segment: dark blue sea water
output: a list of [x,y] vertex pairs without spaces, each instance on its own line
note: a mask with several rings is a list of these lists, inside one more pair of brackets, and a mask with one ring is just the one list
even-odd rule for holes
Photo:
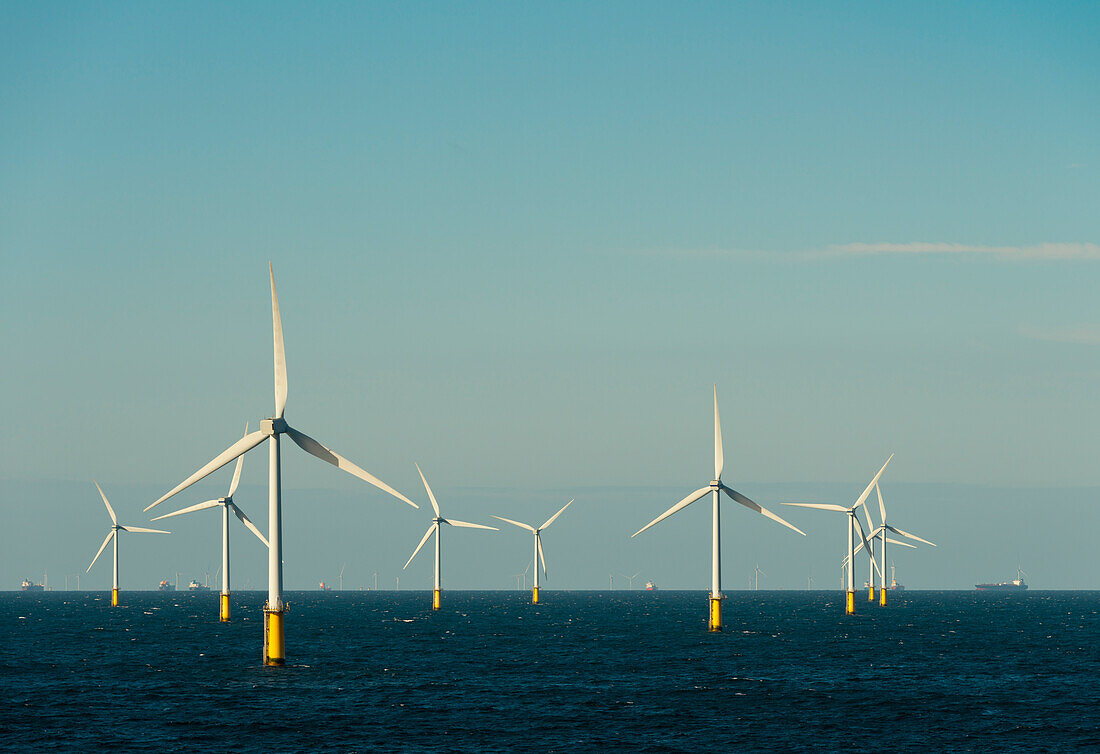
[[237,593],[233,623],[217,622],[217,593],[123,593],[124,605],[112,610],[104,593],[0,593],[0,747],[7,749],[240,750],[742,751],[773,750],[1100,751],[1100,592],[1042,592],[999,596],[970,592],[906,592],[885,609],[859,599],[856,617],[842,616],[842,593],[777,592],[732,593],[725,603],[726,632],[712,635],[705,630],[706,602],[703,592],[546,592],[536,607],[520,592],[445,592],[443,610],[432,614],[428,592],[292,592],[285,668],[261,666],[261,592]]

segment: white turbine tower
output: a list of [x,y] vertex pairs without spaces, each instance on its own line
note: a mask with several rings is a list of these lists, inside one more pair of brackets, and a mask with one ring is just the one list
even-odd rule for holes
[[262,420],[260,430],[246,435],[144,510],[147,511],[267,440],[269,451],[268,601],[265,605],[264,662],[269,665],[283,665],[285,661],[284,603],[282,597],[282,553],[280,437],[285,434],[304,451],[373,485],[415,508],[420,507],[380,480],[312,438],[291,427],[283,417],[287,396],[287,377],[281,320],[272,267],[269,263],[273,325],[275,408],[274,417]]
[[720,531],[720,495],[722,491],[732,500],[785,526],[805,536],[804,532],[745,496],[725,485],[721,480],[724,462],[721,430],[715,384],[714,391],[714,478],[709,485],[692,493],[633,534],[634,537],[710,493],[712,497],[712,581],[709,602],[709,616],[708,627],[710,631],[718,631],[722,630],[721,603],[723,596],[721,590]]
[[541,561],[543,574],[548,578],[548,571],[541,541],[541,532],[551,525],[571,504],[576,498],[572,499],[541,526],[537,528],[521,522],[495,515],[493,517],[532,532],[534,536],[534,557],[532,562],[534,566],[532,601],[533,605],[539,603],[540,582],[538,565]]
[[[201,503],[154,518],[153,521],[216,507],[222,507],[222,563],[219,569],[222,579],[222,585],[220,599],[220,622],[230,621],[230,566],[229,517],[231,511],[265,546],[269,545],[267,540],[255,525],[235,503],[233,498],[239,483],[243,461],[243,455],[237,458],[237,462],[227,496]],[[248,436],[248,425],[246,424],[244,436]]]
[[435,533],[435,552],[433,597],[432,606],[433,610],[438,610],[441,606],[441,525],[445,524],[462,528],[469,528],[498,531],[496,527],[487,526],[450,519],[442,518],[437,501],[418,464],[416,464],[435,514],[431,524],[403,568],[406,569],[431,535]]
[[89,571],[108,544],[113,540],[114,544],[113,549],[114,560],[111,606],[118,606],[119,581],[118,532],[123,531],[130,533],[171,533],[166,531],[123,525],[119,524],[114,510],[97,482],[93,481],[106,507],[112,521],[112,525],[107,536],[85,572]]
[[854,614],[854,558],[855,550],[853,541],[855,528],[858,527],[863,546],[867,548],[870,558],[874,563],[874,554],[867,542],[867,535],[855,512],[861,506],[865,505],[866,498],[877,484],[880,477],[894,456],[890,456],[851,507],[832,504],[806,503],[784,503],[785,505],[841,512],[846,514],[848,518],[847,529],[847,539],[848,543],[846,565],[846,603],[845,610],[846,614]]

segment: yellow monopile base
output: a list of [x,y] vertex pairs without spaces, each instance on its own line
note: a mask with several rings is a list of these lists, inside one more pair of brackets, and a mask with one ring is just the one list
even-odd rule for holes
[[887,596],[886,589],[880,589],[880,606],[886,606],[887,602]]
[[712,597],[709,601],[710,605],[709,613],[708,630],[713,632],[722,630],[721,605],[721,598]]
[[855,613],[855,604],[854,591],[847,591],[846,594],[846,608],[845,610],[846,614],[850,615]]
[[111,604],[113,607],[118,606],[119,602],[118,597],[118,589],[112,589]]
[[264,665],[280,666],[285,664],[284,610],[270,610],[265,606],[264,610],[265,620],[264,647]]
[[868,596],[869,601],[874,601],[875,599],[875,587],[871,586],[869,589],[869,598]]
[[533,587],[532,598],[532,604],[539,604],[539,587]]
[[432,603],[433,610],[438,610],[441,606],[441,592],[438,588],[433,591],[433,605]]
[[230,595],[224,593],[220,595],[220,622],[230,622]]

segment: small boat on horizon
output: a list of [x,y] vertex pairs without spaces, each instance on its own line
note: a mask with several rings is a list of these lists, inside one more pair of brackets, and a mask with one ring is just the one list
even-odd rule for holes
[[658,588],[654,581],[650,580],[646,582],[645,591],[654,591],[658,590]]

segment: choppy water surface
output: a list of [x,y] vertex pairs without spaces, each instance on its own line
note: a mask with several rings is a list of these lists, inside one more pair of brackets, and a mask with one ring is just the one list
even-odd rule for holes
[[703,592],[546,592],[540,606],[519,592],[445,592],[443,610],[432,614],[428,592],[291,593],[286,668],[262,667],[261,592],[236,594],[232,624],[217,622],[217,593],[123,593],[124,605],[113,610],[101,593],[0,593],[0,730],[0,747],[16,749],[413,750],[869,750],[1100,750],[1100,592],[1045,592],[999,596],[957,592],[908,592],[883,609],[859,599],[857,617],[843,617],[841,593],[767,592],[731,594],[725,604],[726,632],[706,633]]

